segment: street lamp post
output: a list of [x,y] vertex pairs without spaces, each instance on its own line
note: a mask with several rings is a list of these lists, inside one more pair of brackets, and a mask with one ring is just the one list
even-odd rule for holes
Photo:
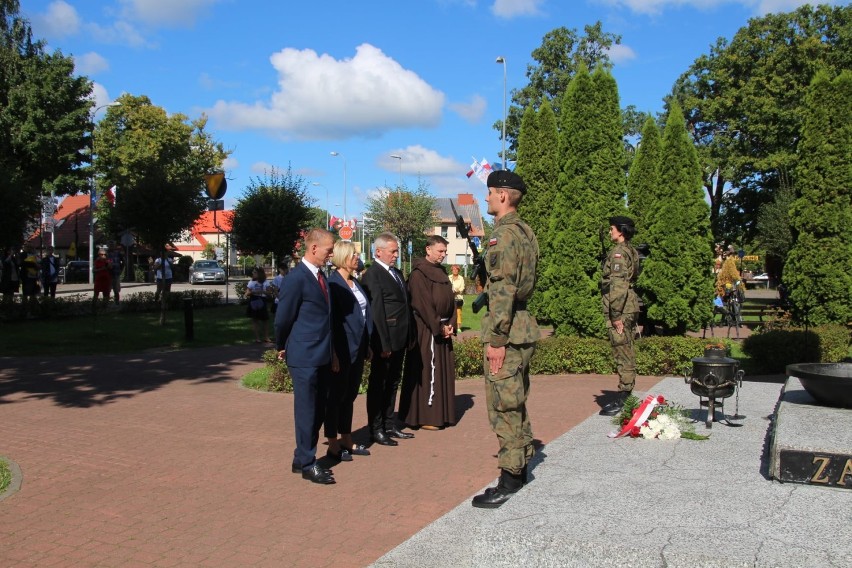
[[346,160],[345,156],[338,152],[332,151],[330,155],[336,157],[340,156],[343,160],[343,214],[344,220],[347,220],[347,215],[346,200],[347,196],[346,179]]
[[391,158],[399,160],[399,169],[400,185],[400,189],[402,188],[403,184],[402,170],[401,167],[402,161],[402,157],[403,156],[394,154],[389,156],[391,157]]
[[322,184],[318,182],[312,182],[312,186],[318,187],[321,186],[325,187],[326,191],[326,225],[325,227],[327,231],[329,228],[329,224],[330,220],[329,215],[330,215],[329,211],[330,205],[329,199],[328,188]]
[[502,168],[507,170],[506,155],[506,132],[507,110],[507,89],[506,91],[507,80],[506,61],[503,56],[498,56],[495,63],[502,64],[503,68],[503,111],[502,134]]
[[[89,233],[89,260],[88,275],[89,285],[93,284],[94,245],[94,208],[95,202],[93,198],[95,196],[96,188],[94,175],[93,171],[91,182]],[[98,110],[109,107],[120,106],[120,102],[115,101],[96,107],[92,114],[93,123]],[[92,151],[94,149],[92,140]],[[94,138],[94,130],[93,135]]]

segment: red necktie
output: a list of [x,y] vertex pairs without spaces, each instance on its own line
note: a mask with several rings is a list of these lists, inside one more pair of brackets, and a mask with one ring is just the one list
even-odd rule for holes
[[323,272],[318,272],[318,274],[317,274],[320,287],[322,291],[327,302],[328,302],[328,292],[326,283],[325,278],[322,273]]

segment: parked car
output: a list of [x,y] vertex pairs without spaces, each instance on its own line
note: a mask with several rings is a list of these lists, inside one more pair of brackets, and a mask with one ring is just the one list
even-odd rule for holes
[[770,278],[768,274],[767,273],[763,273],[753,277],[752,280],[762,281],[766,281]]
[[190,273],[189,280],[190,284],[207,283],[225,283],[225,271],[219,265],[217,261],[213,260],[199,260],[194,262],[190,268]]
[[64,271],[61,279],[62,283],[87,283],[89,280],[89,261],[69,261],[64,268]]

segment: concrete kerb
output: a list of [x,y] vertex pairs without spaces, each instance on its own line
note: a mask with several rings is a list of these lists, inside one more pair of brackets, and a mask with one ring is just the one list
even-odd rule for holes
[[[605,435],[614,428],[607,417],[593,416],[543,448],[532,470],[535,479],[498,510],[474,509],[467,500],[377,561],[374,566],[634,566],[638,567],[705,566],[852,566],[852,491],[774,482],[766,477],[771,419],[782,387],[780,383],[746,382],[740,393],[740,413],[746,417],[733,428],[716,422],[710,430],[704,429],[703,410],[696,410],[696,433],[711,433],[710,441],[609,439]],[[651,391],[688,408],[698,408],[697,398],[680,377],[662,379]]]

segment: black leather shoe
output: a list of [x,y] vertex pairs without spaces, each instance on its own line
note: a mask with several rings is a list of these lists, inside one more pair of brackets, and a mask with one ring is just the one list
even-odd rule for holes
[[301,466],[295,463],[293,463],[292,466],[292,473],[297,474],[302,472],[302,470]]
[[415,437],[414,434],[403,432],[396,427],[386,428],[385,431],[387,435],[393,438],[406,439],[411,439]]
[[380,431],[372,433],[372,439],[374,443],[385,446],[398,446],[398,442],[392,439],[385,432]]
[[336,483],[333,476],[332,472],[323,468],[316,463],[314,463],[310,468],[302,470],[302,478],[318,484],[332,484]]
[[625,402],[630,393],[626,392],[620,392],[613,401],[604,406],[599,413],[599,415],[606,416],[617,416],[622,410]]
[[333,452],[330,450],[326,451],[326,456],[331,459],[338,462],[349,462],[353,461],[352,456],[348,449],[341,448],[337,453]]
[[501,476],[497,486],[493,488],[486,489],[483,493],[476,496],[472,499],[472,506],[479,508],[498,508],[507,501],[518,491],[523,487],[522,475],[513,475],[505,470],[501,470]]
[[357,444],[350,448],[345,448],[350,454],[360,456],[367,456],[371,455],[370,451],[363,445]]

